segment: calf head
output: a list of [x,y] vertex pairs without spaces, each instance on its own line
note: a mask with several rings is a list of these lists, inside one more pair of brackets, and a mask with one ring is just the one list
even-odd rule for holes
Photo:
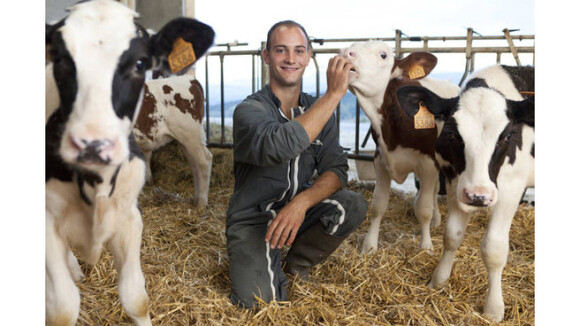
[[443,123],[442,131],[435,143],[438,161],[449,181],[457,178],[457,190],[456,194],[460,208],[466,212],[478,207],[486,207],[494,205],[498,198],[497,178],[501,168],[506,164],[514,164],[517,150],[522,148],[522,130],[525,125],[534,127],[534,98],[518,101],[507,100],[499,91],[488,87],[480,80],[467,86],[457,98],[443,99],[427,89],[419,86],[404,86],[398,90],[397,95],[402,108],[409,116],[415,116],[421,103],[434,115],[437,123]]
[[51,116],[58,135],[49,137],[49,128],[47,124],[47,141],[54,138],[60,143],[54,147],[64,162],[81,168],[96,171],[104,167],[118,165],[129,156],[129,141],[133,123],[136,117],[147,70],[154,68],[168,69],[167,56],[171,53],[175,41],[180,38],[192,44],[196,59],[201,57],[213,43],[214,33],[211,27],[192,19],[180,18],[170,22],[151,38],[144,29],[135,23],[136,13],[118,2],[107,0],[95,0],[80,3],[71,7],[68,17],[46,29],[46,43],[52,65],[60,99],[60,107]]
[[[378,41],[370,41],[361,43],[354,43],[348,48],[341,50],[340,55],[348,58],[353,66],[349,76],[349,88],[356,96],[373,97],[382,100],[389,81],[395,78],[408,78],[417,79],[428,75],[435,66],[437,62],[437,58],[432,54],[425,52],[415,52],[410,54],[404,59],[400,60],[395,57],[390,47],[385,43]],[[419,69],[422,73],[417,74],[415,69]]]

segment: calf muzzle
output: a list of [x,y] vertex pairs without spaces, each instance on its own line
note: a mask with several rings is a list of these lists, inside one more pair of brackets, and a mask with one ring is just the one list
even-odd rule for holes
[[464,203],[471,206],[482,207],[486,207],[490,206],[493,201],[493,193],[480,189],[475,189],[471,191],[464,189],[463,192]]
[[82,139],[79,141],[75,141],[73,138],[72,141],[78,151],[77,158],[77,162],[80,163],[109,164],[111,161],[110,154],[114,149],[114,143],[110,140],[106,139],[100,140],[94,140],[90,141]]

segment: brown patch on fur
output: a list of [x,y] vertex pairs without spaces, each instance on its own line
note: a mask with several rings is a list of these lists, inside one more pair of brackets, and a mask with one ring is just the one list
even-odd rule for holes
[[135,128],[139,130],[149,139],[153,140],[153,136],[151,131],[157,122],[149,117],[155,112],[157,102],[154,96],[150,93],[149,88],[146,83],[144,86],[144,95],[141,108],[139,115],[135,124]]
[[[418,81],[406,79],[394,79],[389,82],[384,96],[384,100],[380,110],[383,117],[383,123],[381,127],[382,136],[388,150],[392,151],[398,146],[415,149],[424,154],[429,155],[435,162],[435,142],[437,138],[437,128],[427,129],[415,129],[413,118],[409,117],[401,108],[397,98],[397,91],[401,86],[412,85],[421,86]],[[373,133],[373,138],[377,137]]]
[[173,88],[169,87],[171,86],[165,85],[164,85],[162,89],[165,95],[166,94],[170,94],[172,92]]
[[204,113],[204,101],[203,90],[200,83],[195,79],[190,81],[191,85],[188,89],[192,96],[192,99],[190,100],[185,99],[178,93],[174,95],[175,105],[182,113],[186,114],[188,113],[192,115],[193,119],[199,122],[203,119]]
[[191,80],[191,85],[189,89],[190,92],[193,96],[194,101],[193,105],[194,109],[192,114],[195,120],[201,122],[204,116],[204,98],[203,89],[201,85],[198,80]]

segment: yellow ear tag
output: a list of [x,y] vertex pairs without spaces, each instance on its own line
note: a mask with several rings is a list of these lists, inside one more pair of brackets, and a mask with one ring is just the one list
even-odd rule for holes
[[409,70],[409,75],[410,79],[415,79],[420,78],[426,75],[424,70],[423,67],[417,64],[414,64]]
[[434,128],[435,126],[435,122],[434,115],[430,112],[429,112],[427,108],[422,101],[418,103],[420,107],[418,111],[414,117],[414,128],[417,129],[425,129]]
[[176,73],[182,70],[195,63],[196,59],[192,44],[186,41],[179,37],[174,43],[172,52],[168,55],[168,59],[170,67],[172,73]]

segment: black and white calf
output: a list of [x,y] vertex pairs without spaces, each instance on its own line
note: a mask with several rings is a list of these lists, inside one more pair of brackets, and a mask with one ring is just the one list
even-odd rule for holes
[[433,287],[440,285],[450,277],[454,255],[464,236],[471,212],[483,207],[490,208],[489,224],[481,243],[481,253],[488,272],[488,291],[484,305],[484,313],[496,321],[503,320],[504,306],[501,287],[501,275],[507,259],[509,248],[509,232],[512,220],[526,187],[534,185],[534,97],[524,99],[520,92],[534,92],[534,67],[510,67],[497,65],[481,70],[472,76],[457,98],[443,99],[425,88],[412,86],[401,88],[398,92],[399,101],[409,115],[415,115],[421,101],[435,117],[438,123],[443,123],[442,130],[436,142],[437,159],[448,180],[448,216],[446,225],[443,255],[438,266],[435,270],[429,285]]
[[139,325],[151,325],[145,283],[140,264],[140,245],[143,225],[137,199],[145,180],[145,164],[131,131],[137,113],[146,71],[156,65],[167,66],[166,57],[172,50],[174,42],[180,37],[192,44],[197,58],[202,56],[213,42],[214,33],[211,27],[192,19],[181,18],[171,21],[157,34],[150,38],[144,29],[135,23],[136,13],[116,1],[96,0],[79,3],[71,7],[69,16],[53,26],[47,26],[46,41],[50,51],[53,73],[60,99],[60,106],[49,117],[45,127],[46,137],[46,316],[48,325],[75,325],[80,309],[80,294],[74,282],[82,279],[82,272],[70,247],[76,248],[82,259],[92,264],[97,261],[105,244],[111,250],[119,277],[119,298],[128,315]]

